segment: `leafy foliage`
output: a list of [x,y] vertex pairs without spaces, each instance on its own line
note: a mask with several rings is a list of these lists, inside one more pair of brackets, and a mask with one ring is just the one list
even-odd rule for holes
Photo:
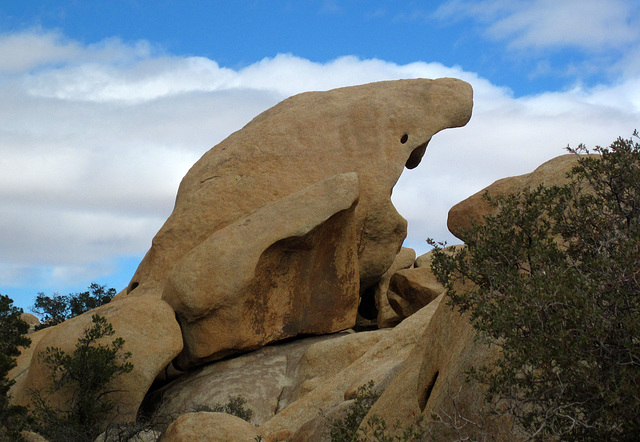
[[193,412],[207,411],[208,412],[216,412],[229,414],[240,418],[248,422],[249,422],[253,416],[253,410],[246,407],[247,400],[243,397],[238,395],[239,396],[229,396],[227,403],[223,404],[217,403],[211,406],[200,404],[193,406],[191,410]]
[[[640,436],[640,324],[640,145],[632,139],[626,140],[620,138],[608,148],[595,148],[601,156],[583,156],[569,175],[571,184],[546,188],[542,187],[516,194],[485,198],[499,210],[468,231],[467,248],[452,254],[443,253],[442,244],[436,244],[433,270],[446,288],[451,304],[471,313],[471,322],[481,335],[502,348],[502,355],[494,368],[481,367],[470,374],[488,386],[488,399],[496,408],[513,414],[533,439],[559,438],[563,440],[637,440]],[[574,153],[589,153],[581,145]]]
[[40,391],[34,394],[35,416],[39,432],[53,441],[92,440],[102,432],[101,424],[116,405],[108,398],[115,390],[110,389],[111,382],[118,376],[132,371],[133,365],[127,361],[131,356],[129,352],[121,353],[124,343],[123,338],[116,338],[108,345],[98,343],[102,338],[114,336],[113,326],[103,317],[93,314],[92,323],[78,340],[74,352],[69,354],[59,348],[49,347],[37,356],[51,369],[51,392],[58,392],[68,386],[74,391],[67,408],[63,410],[51,408]]
[[74,294],[64,295],[56,294],[49,296],[41,292],[37,295],[32,311],[40,317],[42,324],[37,327],[37,329],[45,328],[59,323],[110,302],[117,292],[114,288],[108,288],[104,285],[100,285],[96,283],[91,283],[87,291]]
[[329,421],[329,435],[332,442],[348,442],[359,441],[361,436],[358,432],[359,427],[365,417],[373,405],[379,397],[381,393],[374,391],[374,381],[368,381],[370,382],[358,388],[355,398],[353,402],[342,419],[334,419]]
[[24,413],[24,409],[20,407],[9,405],[9,389],[15,383],[7,377],[9,371],[16,366],[16,357],[20,355],[19,347],[29,347],[31,340],[25,336],[29,329],[29,325],[21,319],[22,309],[13,306],[13,300],[7,296],[0,294],[0,438],[9,438],[14,436],[18,426],[15,420],[19,420],[19,416]]

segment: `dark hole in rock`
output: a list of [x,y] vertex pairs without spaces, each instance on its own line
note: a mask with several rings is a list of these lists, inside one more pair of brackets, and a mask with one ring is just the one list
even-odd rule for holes
[[438,377],[440,371],[436,371],[431,380],[423,391],[422,395],[419,398],[419,405],[421,409],[423,412],[425,408],[433,389]]
[[375,302],[375,285],[368,288],[362,294],[358,310],[359,315],[368,320],[373,320],[377,318],[378,311]]
[[129,289],[127,293],[130,293],[134,290],[139,286],[139,283],[137,282],[132,282],[130,285]]
[[400,140],[402,144],[405,144],[408,140],[408,134],[404,134],[401,138],[401,140]]

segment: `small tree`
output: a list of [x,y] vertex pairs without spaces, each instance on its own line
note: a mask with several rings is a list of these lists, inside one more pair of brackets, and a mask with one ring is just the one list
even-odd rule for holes
[[40,316],[41,324],[35,328],[40,329],[54,325],[110,302],[117,292],[114,288],[108,288],[104,285],[100,285],[96,283],[91,283],[87,291],[68,295],[62,295],[56,294],[49,296],[41,292],[37,296],[32,310],[36,315]]
[[21,319],[22,310],[14,306],[12,299],[4,295],[0,295],[0,439],[6,439],[14,437],[17,430],[16,426],[12,420],[24,413],[24,409],[20,407],[9,405],[9,389],[15,382],[7,377],[9,371],[16,366],[16,357],[20,355],[19,347],[29,347],[31,340],[25,336],[30,326]]
[[[595,148],[601,157],[581,157],[569,176],[572,183],[559,187],[541,187],[521,193],[487,198],[498,211],[468,231],[467,248],[452,254],[443,253],[442,244],[436,244],[433,270],[445,287],[451,303],[462,311],[471,310],[471,322],[481,335],[500,347],[503,353],[494,368],[481,367],[471,373],[473,378],[488,385],[488,400],[499,410],[509,411],[533,439],[588,440],[640,440],[640,273],[640,145],[632,140],[617,139],[609,148]],[[589,153],[581,145],[574,153]]]
[[110,324],[103,316],[92,315],[92,324],[79,339],[73,354],[68,354],[59,348],[49,347],[37,356],[51,369],[51,392],[57,392],[68,386],[73,392],[67,408],[63,410],[55,409],[49,406],[41,392],[34,392],[34,416],[38,430],[52,441],[93,440],[103,429],[101,424],[116,406],[110,399],[110,395],[118,391],[111,388],[111,382],[118,376],[132,371],[133,365],[127,361],[131,356],[129,352],[121,353],[125,341],[121,338],[116,338],[108,345],[97,343],[100,339],[113,336],[115,332]]

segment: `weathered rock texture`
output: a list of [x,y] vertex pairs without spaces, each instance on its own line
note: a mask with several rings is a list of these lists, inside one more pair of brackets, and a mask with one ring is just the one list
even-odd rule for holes
[[[174,211],[153,240],[153,244],[130,283],[127,296],[163,297],[176,311],[185,336],[185,350],[178,363],[183,368],[238,352],[253,349],[272,341],[303,333],[327,333],[347,328],[354,324],[357,295],[375,284],[391,265],[406,235],[406,221],[397,213],[390,200],[391,191],[404,167],[417,167],[432,136],[443,128],[463,126],[471,118],[472,90],[467,83],[453,79],[425,80],[419,79],[378,83],[294,96],[265,112],[205,154],[185,176],[179,188]],[[336,183],[341,181],[345,188],[338,191]]]
[[155,403],[160,405],[154,410],[157,415],[162,416],[179,414],[194,410],[201,406],[212,407],[217,404],[225,404],[231,396],[239,396],[247,400],[246,407],[253,411],[251,422],[258,425],[264,423],[297,398],[298,381],[301,359],[310,346],[324,340],[340,339],[345,333],[305,338],[290,342],[274,344],[251,352],[194,369],[158,390],[147,398],[151,408]]
[[160,439],[161,442],[255,442],[258,438],[259,434],[253,425],[237,417],[227,414],[221,413],[200,412],[196,413],[188,413],[181,416],[169,426],[163,435]]
[[439,299],[393,328],[352,334],[335,339],[320,342],[309,347],[302,358],[297,379],[297,386],[293,388],[290,404],[261,426],[260,430],[267,441],[284,440],[296,441],[321,440],[314,438],[308,439],[311,427],[323,432],[328,421],[322,414],[330,414],[341,404],[354,398],[358,388],[372,380],[377,388],[384,389],[391,381],[422,335],[439,303]]
[[403,247],[396,257],[391,267],[383,274],[374,290],[375,304],[377,311],[377,324],[378,328],[383,328],[392,327],[398,324],[404,318],[399,316],[389,304],[388,295],[389,283],[393,275],[400,270],[409,268],[414,265],[416,254],[413,249]]
[[[125,421],[134,419],[139,406],[156,376],[182,349],[180,330],[173,311],[166,303],[158,299],[144,298],[135,298],[107,304],[57,325],[31,334],[33,351],[25,352],[15,374],[18,380],[12,391],[13,402],[18,405],[29,406],[31,401],[31,390],[40,390],[43,396],[54,409],[66,410],[72,393],[68,387],[55,393],[49,393],[50,379],[49,367],[36,357],[48,347],[58,347],[68,354],[72,354],[78,341],[86,329],[91,326],[92,317],[95,313],[105,318],[113,326],[116,336],[125,339],[124,352],[131,352],[132,356],[129,360],[134,366],[134,371],[116,377],[110,386],[116,391],[110,398],[119,405],[117,415],[104,417],[106,423],[117,421]],[[111,342],[115,337],[106,337],[102,339],[104,344]]]
[[356,237],[353,212],[358,195],[358,180],[355,172],[336,176],[266,205],[245,217],[217,231],[187,254],[173,269],[162,297],[172,305],[180,321],[185,342],[185,350],[177,364],[183,368],[195,365],[233,353],[258,348],[268,343],[304,333],[329,333],[351,327],[355,321],[358,305],[358,283]]
[[[439,304],[428,325],[421,335],[412,351],[391,383],[371,409],[363,423],[375,416],[384,420],[389,426],[390,433],[398,435],[415,423],[419,417],[423,416],[422,427],[438,440],[458,440],[457,437],[486,435],[492,440],[516,440],[509,430],[512,426],[504,418],[494,419],[484,408],[484,391],[476,384],[467,384],[465,371],[472,366],[479,367],[490,364],[497,355],[497,347],[490,347],[475,338],[477,334],[469,322],[468,314],[462,315],[447,305],[446,299]],[[433,421],[434,414],[440,418],[440,422]],[[365,423],[360,429],[368,431]]]
[[473,222],[480,223],[485,216],[492,214],[496,210],[483,197],[484,193],[494,196],[520,192],[528,188],[534,189],[541,185],[550,186],[568,184],[567,174],[577,163],[579,155],[569,154],[560,156],[546,162],[530,173],[498,180],[486,188],[457,204],[449,211],[447,224],[450,232],[460,239],[465,240],[465,231],[471,228]]
[[[390,306],[395,312],[399,320],[401,320],[413,314],[444,293],[445,289],[431,270],[431,264],[433,260],[433,253],[429,252],[415,259],[415,267],[409,268],[401,269],[394,273],[389,282],[387,297]],[[444,251],[451,250],[464,246],[459,245],[447,247]]]

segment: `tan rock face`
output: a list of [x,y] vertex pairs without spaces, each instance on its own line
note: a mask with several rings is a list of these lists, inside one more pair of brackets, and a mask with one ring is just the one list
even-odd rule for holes
[[[472,90],[467,83],[453,79],[425,80],[420,79],[378,83],[293,96],[267,111],[205,154],[190,170],[180,185],[173,213],[153,240],[153,245],[138,268],[127,291],[128,296],[162,297],[176,310],[185,335],[185,352],[179,360],[183,368],[301,333],[326,333],[350,327],[355,319],[351,307],[357,303],[357,295],[377,282],[392,263],[406,235],[406,221],[395,211],[389,196],[404,167],[416,168],[432,135],[445,128],[463,126],[471,116]],[[324,192],[317,189],[336,189],[335,180],[344,182],[345,190]],[[290,301],[277,294],[289,292]],[[356,177],[358,186],[346,183]]]
[[[313,184],[345,172],[356,172],[360,179],[362,194],[356,217],[361,237],[359,243],[360,273],[364,280],[377,280],[390,265],[405,235],[405,222],[390,204],[390,193],[405,165],[410,168],[417,166],[431,137],[443,128],[464,126],[470,118],[472,106],[472,89],[467,83],[453,79],[407,80],[375,83],[323,92],[310,92],[291,97],[258,116],[246,126],[210,150],[193,166],[180,185],[174,211],[154,240],[151,248],[132,279],[132,286],[140,287],[155,281],[164,284],[171,270],[185,254],[216,231],[267,203],[280,199]],[[379,256],[385,256],[384,263],[379,262]],[[393,251],[392,257],[386,257],[389,250]]]
[[480,223],[485,216],[494,213],[494,208],[482,197],[486,192],[494,196],[520,192],[527,188],[533,189],[542,184],[546,186],[561,185],[568,183],[566,175],[577,164],[578,156],[573,154],[559,156],[546,162],[530,173],[518,176],[501,179],[456,205],[449,211],[447,224],[450,232],[460,239],[465,240],[465,231],[469,229],[474,221]]
[[35,315],[28,313],[22,313],[21,318],[24,321],[28,324],[29,324],[29,329],[28,334],[32,333],[35,329],[36,326],[40,325],[40,321],[39,320]]
[[111,385],[117,392],[110,397],[120,407],[117,416],[105,416],[105,423],[133,419],[144,396],[158,374],[182,349],[182,342],[179,326],[175,319],[175,314],[168,304],[158,299],[146,298],[133,298],[110,303],[57,325],[32,334],[33,350],[30,354],[25,353],[24,357],[32,356],[29,362],[25,359],[17,368],[28,365],[28,371],[22,370],[16,371],[16,376],[20,377],[19,382],[12,391],[13,402],[18,405],[29,406],[31,399],[30,390],[41,390],[43,395],[54,409],[65,410],[72,394],[69,388],[50,394],[47,390],[50,385],[50,375],[48,367],[36,356],[48,347],[57,347],[69,354],[73,353],[78,340],[91,324],[91,317],[95,314],[105,317],[112,325],[115,331],[114,337],[104,338],[104,343],[110,342],[116,337],[122,337],[125,341],[124,352],[131,352],[132,356],[129,360],[134,366],[133,372],[117,376]]
[[[300,363],[297,392],[295,400],[259,428],[266,440],[290,440],[294,441],[313,440],[321,440],[319,436],[309,436],[310,431],[325,431],[327,421],[312,423],[317,420],[320,413],[328,412],[353,397],[358,388],[373,380],[377,388],[386,388],[423,334],[439,304],[440,298],[393,328],[353,334],[330,340],[320,342],[309,347]],[[310,428],[300,429],[308,423],[317,430]]]
[[188,413],[181,416],[169,426],[163,435],[160,439],[161,442],[254,442],[259,436],[259,434],[253,425],[237,417],[227,414],[221,413],[200,412],[196,413]]
[[[491,362],[498,355],[496,346],[490,347],[476,338],[476,332],[470,324],[468,314],[462,315],[448,305],[447,300],[443,299],[417,343],[393,380],[369,412],[364,422],[374,416],[391,423],[390,432],[399,435],[410,426],[416,424],[416,418],[423,417],[422,427],[437,440],[456,440],[460,437],[479,436],[481,431],[492,440],[517,440],[509,431],[510,425],[501,418],[494,418],[482,410],[485,396],[481,386],[465,383],[466,371],[471,367],[491,366]],[[460,434],[456,434],[455,426],[467,421]],[[433,421],[433,415],[439,416],[440,422]],[[367,431],[366,425],[362,425],[361,430]],[[471,422],[481,425],[482,429]]]
[[388,296],[389,283],[393,275],[400,270],[409,268],[413,266],[416,256],[416,252],[412,249],[403,247],[396,257],[391,267],[385,272],[376,286],[374,294],[377,311],[377,322],[378,328],[383,328],[392,327],[398,324],[403,318],[396,313],[389,303]]
[[325,334],[349,328],[355,321],[358,305],[358,275],[354,207],[359,193],[357,175],[350,173],[338,175],[269,204],[216,232],[188,253],[173,269],[162,298],[172,305],[181,324],[186,349],[177,361],[178,367],[184,369],[237,352],[251,350],[272,342],[303,333]]
[[300,368],[300,361],[306,350],[315,343],[326,340],[340,339],[343,333],[331,335],[312,337],[267,346],[258,350],[220,361],[192,370],[153,393],[147,399],[151,405],[159,404],[155,413],[160,416],[179,414],[194,410],[199,406],[211,406],[227,403],[229,397],[240,396],[247,401],[245,407],[253,411],[251,423],[258,425],[265,422],[298,397],[298,379]]
[[389,291],[406,301],[400,307],[396,303],[396,298],[390,297],[390,305],[401,318],[409,316],[428,304],[444,292],[444,289],[428,267],[421,267],[401,270],[395,273],[391,279],[389,285]]

